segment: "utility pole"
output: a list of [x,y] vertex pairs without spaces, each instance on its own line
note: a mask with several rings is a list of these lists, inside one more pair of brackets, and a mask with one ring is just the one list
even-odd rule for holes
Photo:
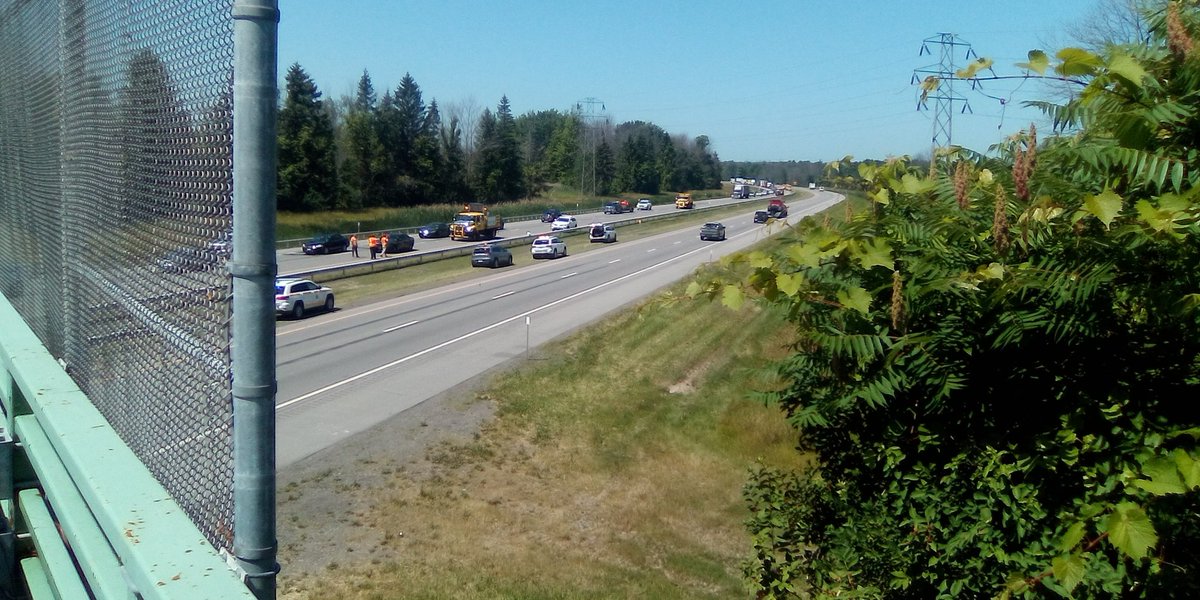
[[[931,141],[931,160],[936,157],[938,148],[943,148],[952,145],[952,124],[953,106],[955,102],[962,102],[962,113],[972,112],[968,100],[955,91],[953,83],[957,80],[965,80],[956,75],[958,68],[955,57],[961,50],[964,62],[979,58],[969,44],[953,33],[940,33],[923,41],[918,56],[933,55],[931,45],[936,46],[939,59],[937,64],[915,69],[912,76],[911,82],[917,85],[927,81],[934,89],[924,88],[917,104],[917,110],[928,109],[928,101],[932,99],[934,103],[934,117]],[[971,83],[972,89],[979,83],[972,79]]]
[[[584,127],[584,149],[586,153],[580,163],[580,184],[581,200],[589,189],[593,198],[597,193],[596,160],[597,138],[599,134],[599,125],[607,121],[606,108],[604,102],[592,96],[576,102],[576,111]],[[598,104],[601,110],[595,109]]]

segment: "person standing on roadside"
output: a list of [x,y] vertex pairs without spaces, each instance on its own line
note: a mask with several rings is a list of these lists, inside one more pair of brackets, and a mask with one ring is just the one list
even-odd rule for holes
[[387,233],[384,233],[381,238],[381,242],[380,244],[381,248],[380,257],[385,259],[387,256],[387,248],[389,241],[389,237]]
[[352,234],[349,239],[350,247],[353,257],[359,257],[358,240],[356,234]]
[[372,233],[368,238],[368,243],[370,254],[370,260],[376,260],[379,249],[379,242],[377,237]]

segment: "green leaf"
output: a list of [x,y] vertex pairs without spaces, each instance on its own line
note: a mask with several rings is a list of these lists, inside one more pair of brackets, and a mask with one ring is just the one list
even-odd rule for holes
[[1122,198],[1110,189],[1107,189],[1098,196],[1088,195],[1085,198],[1084,207],[1085,211],[1097,218],[1108,228],[1119,213],[1123,204]]
[[1081,521],[1077,521],[1071,525],[1060,540],[1058,547],[1062,552],[1068,552],[1076,546],[1082,539],[1085,532],[1085,524]]
[[871,195],[871,199],[877,203],[885,206],[890,203],[890,195],[888,190],[884,188],[878,189],[878,191]]
[[1049,65],[1049,59],[1045,52],[1041,50],[1032,50],[1028,52],[1028,62],[1024,63],[1017,63],[1016,67],[1027,69],[1035,72],[1040,75],[1044,75]]
[[956,77],[967,79],[973,78],[977,76],[978,72],[990,68],[993,63],[993,59],[982,57],[973,61],[964,68],[955,72]]
[[770,269],[774,267],[774,262],[772,257],[760,251],[754,251],[746,258],[751,268],[758,269]]
[[986,266],[977,267],[976,274],[985,279],[1003,279],[1005,272],[1004,266],[999,263],[993,262]]
[[1081,556],[1072,554],[1072,555],[1057,557],[1052,561],[1052,572],[1056,580],[1069,592],[1077,586],[1082,581],[1085,570],[1084,560]]
[[838,300],[843,306],[857,311],[863,314],[868,314],[870,306],[871,297],[867,291],[861,287],[854,287],[846,291],[838,291],[837,296]]
[[790,246],[787,251],[786,255],[798,265],[813,268],[820,266],[821,255],[820,248],[814,244],[803,243]]
[[926,192],[934,188],[936,184],[934,180],[919,177],[909,174],[905,174],[902,178],[900,191],[907,194],[916,195]]
[[779,291],[789,296],[795,296],[801,287],[805,280],[804,275],[797,273],[784,273],[776,275],[776,286]]
[[694,298],[698,296],[702,293],[704,288],[700,283],[696,281],[691,281],[687,287],[685,293],[689,298]]
[[1142,82],[1148,73],[1130,56],[1123,54],[1119,54],[1114,56],[1108,67],[1110,73],[1122,79],[1127,83],[1140,89],[1142,86]]
[[1093,75],[1103,63],[1102,59],[1097,55],[1079,48],[1067,48],[1059,51],[1056,56],[1061,62],[1055,69],[1057,73],[1066,77],[1084,76]]
[[1155,231],[1175,234],[1174,229],[1174,218],[1176,213],[1168,209],[1161,209],[1157,208],[1147,200],[1140,200],[1135,205],[1139,218]]
[[859,261],[864,269],[868,269],[874,266],[880,266],[892,270],[894,263],[891,252],[891,248],[887,241],[883,239],[876,238],[867,242],[854,243],[849,246],[849,253],[851,257]]
[[1131,557],[1138,560],[1147,556],[1149,550],[1157,544],[1157,535],[1151,522],[1141,507],[1130,503],[1122,503],[1107,518],[1108,539],[1118,550]]
[[741,288],[735,285],[726,285],[724,288],[722,301],[724,305],[732,309],[736,310],[740,308],[744,302],[744,296]]
[[1186,490],[1174,460],[1166,458],[1157,457],[1143,465],[1143,472],[1149,479],[1140,479],[1133,482],[1136,486],[1155,495],[1178,494],[1183,494]]
[[1200,486],[1200,460],[1197,460],[1182,449],[1177,449],[1173,452],[1172,457],[1187,489],[1190,490]]

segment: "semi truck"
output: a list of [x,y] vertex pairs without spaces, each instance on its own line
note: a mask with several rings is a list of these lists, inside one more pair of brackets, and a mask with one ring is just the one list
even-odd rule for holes
[[750,190],[748,185],[740,184],[735,184],[733,187],[732,196],[730,196],[734,199],[748,199],[750,196]]
[[456,240],[475,241],[494,238],[500,230],[504,228],[503,218],[498,215],[491,214],[486,206],[480,203],[467,203],[455,217],[451,225],[451,239]]

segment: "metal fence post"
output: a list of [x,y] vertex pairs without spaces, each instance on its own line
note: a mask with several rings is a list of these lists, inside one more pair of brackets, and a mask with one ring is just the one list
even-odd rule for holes
[[247,585],[260,600],[276,597],[277,554],[275,492],[275,331],[273,297],[277,266],[274,244],[276,179],[276,92],[277,34],[279,15],[277,0],[235,0],[233,7],[234,33],[233,245],[230,271],[233,277],[232,347],[234,446],[234,555]]

